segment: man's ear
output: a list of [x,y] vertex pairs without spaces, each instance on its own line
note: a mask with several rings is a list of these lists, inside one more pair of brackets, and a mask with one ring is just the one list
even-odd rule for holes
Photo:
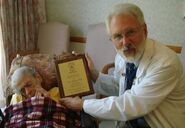
[[144,24],[144,31],[146,38],[148,34],[147,26],[148,25]]

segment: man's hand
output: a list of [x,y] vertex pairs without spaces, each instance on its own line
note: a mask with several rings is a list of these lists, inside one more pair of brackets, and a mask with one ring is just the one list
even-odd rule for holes
[[98,77],[99,74],[97,70],[96,70],[93,62],[89,55],[86,53],[85,55],[88,65],[91,75],[92,80],[95,82]]
[[66,107],[73,110],[77,111],[81,111],[83,107],[83,100],[78,97],[73,97],[75,98],[71,97],[65,97],[67,98],[63,98],[59,100],[60,103]]

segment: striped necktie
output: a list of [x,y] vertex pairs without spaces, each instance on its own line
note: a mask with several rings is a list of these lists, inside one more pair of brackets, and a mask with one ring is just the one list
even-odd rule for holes
[[125,81],[125,85],[126,89],[124,90],[131,89],[133,82],[134,78],[135,80],[137,68],[134,63],[127,63],[126,66],[126,72]]

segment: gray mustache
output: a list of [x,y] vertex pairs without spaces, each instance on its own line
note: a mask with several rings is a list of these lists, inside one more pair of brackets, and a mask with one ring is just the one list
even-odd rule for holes
[[128,47],[124,47],[123,50],[124,51],[128,50],[129,48]]
[[126,46],[123,48],[123,52],[124,51],[128,50],[134,47],[130,44]]

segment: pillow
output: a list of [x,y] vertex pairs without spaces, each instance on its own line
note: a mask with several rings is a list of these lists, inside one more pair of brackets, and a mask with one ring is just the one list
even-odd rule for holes
[[24,56],[19,56],[13,59],[13,60],[11,64],[10,71],[8,75],[8,88],[6,93],[8,93],[8,95],[12,94],[11,89],[10,80],[11,82],[11,76],[15,70],[21,66],[25,65],[28,66],[35,68],[38,73],[39,73],[42,78],[42,82],[41,84],[44,89],[48,91],[49,90],[54,87],[58,86],[57,83],[57,78],[55,70],[55,65],[54,60],[55,56],[54,55],[44,54],[32,54]]

